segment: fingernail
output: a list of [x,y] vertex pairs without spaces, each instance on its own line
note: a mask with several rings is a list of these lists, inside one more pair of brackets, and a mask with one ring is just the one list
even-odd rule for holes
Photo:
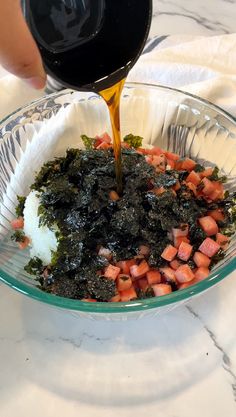
[[46,78],[38,76],[30,78],[23,80],[27,82],[27,84],[36,89],[39,90],[44,88],[46,83]]

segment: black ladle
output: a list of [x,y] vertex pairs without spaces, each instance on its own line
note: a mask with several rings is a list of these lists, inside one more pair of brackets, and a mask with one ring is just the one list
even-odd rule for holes
[[78,90],[94,90],[98,92],[108,88],[126,77],[129,71],[140,55],[147,39],[150,27],[152,14],[152,0],[23,0],[23,9],[27,22],[40,50],[46,71],[50,75],[64,86]]

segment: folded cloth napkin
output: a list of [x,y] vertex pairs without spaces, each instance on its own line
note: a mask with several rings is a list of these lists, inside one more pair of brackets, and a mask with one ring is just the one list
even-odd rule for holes
[[[206,99],[223,108],[234,115],[236,115],[236,34],[209,37],[175,36],[164,36],[151,39],[147,44],[142,55],[129,73],[128,80],[133,81],[159,84],[177,88],[194,94]],[[55,86],[59,85],[49,80],[48,89],[45,91],[36,91],[27,86],[24,82],[11,75],[8,75],[0,80],[0,118],[6,117],[11,112],[35,99],[41,97]]]

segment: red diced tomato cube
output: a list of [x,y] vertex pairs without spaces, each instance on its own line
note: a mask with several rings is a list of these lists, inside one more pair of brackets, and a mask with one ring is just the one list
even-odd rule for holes
[[208,277],[210,273],[209,269],[206,267],[200,267],[196,270],[195,275],[195,277],[197,281],[200,281]]
[[27,236],[26,238],[25,236],[24,241],[20,242],[18,242],[18,246],[20,250],[23,250],[27,248],[30,243],[30,240]]
[[211,261],[209,257],[202,253],[197,251],[197,252],[194,253],[193,259],[197,267],[204,267],[208,268],[210,264]]
[[165,154],[168,159],[175,161],[179,160],[180,156],[177,154],[169,151],[165,151]]
[[24,225],[24,222],[23,217],[18,217],[20,218],[13,219],[11,222],[11,227],[15,230],[19,229],[23,229]]
[[109,302],[117,302],[121,301],[121,299],[120,294],[118,294],[116,295],[109,300]]
[[150,269],[148,263],[144,260],[138,265],[134,265],[130,267],[130,273],[132,277],[135,280],[144,277],[149,270]]
[[174,260],[170,262],[170,266],[173,270],[177,270],[178,268],[181,264],[181,263],[178,259],[174,259]]
[[194,183],[189,182],[186,184],[188,188],[192,191],[195,196],[197,195],[197,190],[196,185],[192,184]]
[[144,245],[140,245],[139,248],[139,255],[148,256],[150,254],[150,250],[149,246]]
[[105,149],[103,150],[108,149],[112,148],[112,145],[107,143],[108,142],[104,142],[104,141],[102,142],[98,145],[96,149]]
[[200,253],[201,252],[210,258],[216,254],[219,250],[220,249],[220,245],[212,239],[208,237],[202,242],[202,243],[199,248]]
[[128,275],[130,274],[130,267],[136,264],[136,263],[135,259],[129,259],[131,260],[120,261],[116,263],[116,266],[120,268],[122,273]]
[[176,270],[174,270],[170,267],[162,267],[164,268],[160,268],[160,271],[164,278],[167,282],[171,281],[172,282],[176,282],[175,271]]
[[181,169],[184,170],[191,171],[195,168],[196,164],[196,162],[189,158],[184,158],[186,159],[182,160]]
[[181,290],[188,287],[193,285],[197,283],[198,282],[195,278],[191,281],[183,283],[178,286],[178,290]]
[[224,190],[223,186],[220,182],[216,181],[212,181],[212,183],[214,187],[214,191],[210,194],[209,193],[209,198],[214,201],[217,200],[222,199],[224,196]]
[[196,186],[200,185],[201,179],[198,173],[193,170],[193,171],[190,172],[186,179],[187,184],[189,182],[195,185]]
[[96,299],[88,298],[83,298],[85,299],[81,299],[81,301],[88,302],[97,302],[97,300]]
[[179,181],[175,182],[177,183],[171,188],[175,191],[178,191],[181,187],[181,185]]
[[111,192],[110,190],[109,197],[112,201],[117,201],[121,198],[120,197],[116,191],[112,190]]
[[178,236],[180,237],[175,237],[174,240],[174,246],[178,249],[180,245],[182,242],[189,243],[190,241],[187,237],[183,236]]
[[178,228],[172,228],[172,232],[174,239],[175,237],[184,236],[188,236],[189,228],[188,224],[183,224]]
[[130,301],[137,298],[137,294],[134,288],[135,287],[132,287],[128,289],[120,292],[120,298],[122,302],[125,302]]
[[200,177],[202,178],[211,176],[213,173],[213,168],[209,168],[211,167],[207,168],[203,171],[199,173]]
[[229,237],[226,236],[220,233],[217,233],[216,238],[216,242],[220,245],[222,249],[226,250],[229,242]]
[[178,282],[183,283],[191,281],[194,279],[194,274],[191,269],[187,264],[183,264],[175,271],[175,275],[178,281]]
[[178,252],[178,256],[181,260],[186,261],[190,258],[192,252],[193,246],[188,243],[182,241],[179,247]]
[[152,147],[154,148],[148,149],[147,148],[148,154],[152,155],[156,155],[158,156],[164,153],[164,152],[161,148],[157,147]]
[[210,216],[206,216],[198,219],[200,225],[202,229],[203,229],[207,236],[209,236],[216,235],[218,232],[219,231],[218,226],[215,220]]
[[117,287],[118,291],[121,291],[129,289],[132,285],[132,281],[130,276],[129,275],[119,274],[119,275],[116,282]]
[[216,210],[212,210],[208,212],[208,215],[212,217],[214,220],[218,221],[222,221],[226,218],[225,217],[223,213],[222,210],[218,209],[214,209]]
[[110,264],[105,268],[104,277],[114,280],[116,280],[116,279],[120,273],[121,269],[118,267]]
[[215,188],[213,182],[208,179],[209,178],[204,177],[202,181],[202,182],[204,186],[202,189],[203,194],[207,196],[209,196],[213,191],[214,193]]
[[168,245],[164,250],[161,255],[162,258],[170,262],[171,261],[174,259],[177,253],[177,249],[171,245]]
[[138,288],[139,288],[144,291],[146,291],[149,286],[149,284],[146,278],[142,278],[140,279],[136,281],[134,281],[138,283]]
[[162,295],[170,294],[172,291],[172,289],[170,285],[166,284],[154,284],[156,285],[152,285],[152,288],[154,292],[155,296],[164,296]]
[[167,168],[170,169],[175,169],[175,161],[171,159],[168,159],[167,157]]
[[159,271],[157,270],[152,270],[148,271],[146,275],[148,284],[150,285],[154,284],[161,283],[161,275]]

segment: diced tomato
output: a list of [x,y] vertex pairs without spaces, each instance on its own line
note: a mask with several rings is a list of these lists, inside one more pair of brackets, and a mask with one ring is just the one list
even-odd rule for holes
[[18,242],[18,246],[20,250],[23,250],[27,248],[30,243],[30,239],[27,237],[25,237],[23,242]]
[[160,167],[161,169],[165,169],[166,163],[167,162],[166,158],[164,154],[159,154],[161,155],[156,156],[158,155],[153,155],[153,159],[152,164],[154,167]]
[[110,190],[109,197],[112,201],[118,201],[120,198],[117,192],[113,190],[111,192]]
[[214,190],[209,196],[210,199],[214,201],[215,200],[222,199],[224,196],[224,189],[222,183],[221,183],[218,181],[212,181],[213,187],[214,185]]
[[141,148],[137,148],[136,151],[137,152],[144,155],[148,155],[148,150],[140,147]]
[[147,163],[151,165],[153,160],[153,157],[149,155],[145,156],[145,159]]
[[150,149],[147,149],[149,155],[154,155],[158,156],[162,154],[164,154],[164,152],[161,148],[157,147],[154,147]]
[[172,233],[174,238],[181,236],[188,236],[189,228],[188,224],[181,224],[179,228],[172,228]]
[[166,193],[166,189],[162,186],[161,187],[152,189],[152,192],[157,195],[160,195],[164,193],[165,191]]
[[175,271],[175,275],[178,281],[178,282],[183,283],[191,281],[194,279],[194,274],[188,264],[183,264]]
[[110,264],[105,268],[104,277],[114,280],[116,280],[116,279],[120,273],[121,269],[118,267]]
[[174,246],[178,249],[180,245],[182,242],[189,243],[190,243],[190,241],[187,237],[183,236],[179,236],[179,237],[174,238]]
[[193,259],[197,267],[204,267],[208,268],[210,264],[211,261],[209,257],[200,252],[196,251],[194,254]]
[[208,196],[212,193],[214,192],[215,188],[213,182],[208,179],[209,178],[204,177],[202,181],[202,183],[204,186],[202,189],[202,193],[207,196]]
[[122,273],[128,275],[130,274],[130,267],[134,265],[136,265],[136,263],[135,259],[129,259],[131,260],[120,261],[116,263],[116,266],[120,268]]
[[218,226],[215,220],[210,216],[206,216],[198,219],[200,225],[202,229],[203,229],[207,236],[212,236],[217,234],[219,230]]
[[195,185],[196,186],[200,185],[201,179],[198,173],[193,170],[193,171],[190,172],[186,179],[187,184],[189,182]]
[[161,255],[162,258],[170,262],[171,261],[174,259],[177,253],[177,249],[171,245],[168,245],[164,250]]
[[196,164],[196,162],[189,158],[186,158],[182,160],[181,169],[184,170],[191,171],[195,168]]
[[181,187],[181,185],[179,181],[175,182],[177,183],[171,188],[175,191],[178,191]]
[[170,294],[172,291],[172,289],[170,285],[166,284],[156,284],[152,285],[152,288],[154,292],[155,296],[162,296],[168,294]]
[[108,142],[101,142],[97,147],[96,149],[108,149],[112,148],[112,145],[107,143]]
[[97,302],[97,300],[96,299],[88,298],[83,298],[85,299],[81,299],[81,301],[88,302]]
[[11,221],[11,227],[15,230],[19,229],[23,229],[24,225],[24,222],[23,217],[19,217],[14,219]]
[[210,273],[209,269],[206,267],[199,267],[195,273],[195,277],[197,280],[198,281],[202,280],[208,277]]
[[193,246],[188,243],[182,241],[179,247],[178,252],[178,257],[182,260],[187,262],[190,257],[192,252]]
[[157,270],[152,270],[148,271],[146,275],[148,284],[151,285],[156,284],[161,282],[161,275],[159,271]]
[[132,285],[132,281],[130,276],[129,275],[119,274],[119,275],[116,282],[117,287],[118,291],[121,291],[129,289]]
[[192,184],[194,183],[189,182],[185,184],[187,185],[187,187],[192,191],[195,196],[197,195],[197,189],[196,185]]
[[207,168],[203,171],[199,173],[200,177],[202,178],[211,176],[213,172],[213,168],[209,168],[211,167]]
[[164,152],[168,160],[169,159],[175,161],[179,160],[179,158],[180,158],[178,154],[168,151],[166,151]]
[[130,301],[137,298],[137,294],[134,288],[135,287],[132,287],[128,289],[120,292],[120,297],[122,302],[125,302]]
[[212,210],[207,213],[209,215],[215,220],[218,221],[222,221],[226,218],[225,217],[222,210],[220,209],[214,209],[216,210]]
[[118,294],[116,295],[109,300],[109,302],[117,302],[121,301],[121,299],[120,294]]
[[140,245],[139,248],[139,255],[148,256],[150,254],[150,250],[149,246],[144,245]]
[[149,270],[150,268],[148,264],[144,259],[139,265],[134,265],[130,267],[130,273],[134,281],[135,280],[144,277]]
[[112,253],[108,248],[100,247],[99,252],[98,250],[98,255],[101,256],[105,257],[106,259],[110,261],[112,258]]
[[178,286],[178,290],[182,290],[183,289],[191,286],[197,283],[198,282],[195,278],[191,281],[183,283]]
[[173,270],[177,270],[178,268],[181,264],[181,263],[178,259],[174,259],[174,260],[170,262],[170,266]]
[[[121,147],[123,148],[130,149],[130,145],[126,142],[121,142]],[[142,149],[141,147],[140,149]]]
[[104,133],[98,136],[96,136],[96,139],[100,139],[100,140],[109,144],[113,141],[112,140],[110,136],[107,132],[104,132]]
[[164,278],[167,282],[176,282],[175,270],[174,270],[170,267],[163,267],[159,269],[161,270],[160,271]]
[[208,237],[202,242],[202,243],[199,248],[200,253],[201,252],[210,258],[216,254],[219,250],[220,249],[220,245],[212,239]]
[[227,249],[229,241],[229,237],[226,236],[220,233],[217,233],[216,238],[216,242],[220,245],[223,250]]
[[134,282],[137,282],[138,284],[138,286],[141,290],[146,291],[149,286],[149,284],[146,278],[142,278]]

